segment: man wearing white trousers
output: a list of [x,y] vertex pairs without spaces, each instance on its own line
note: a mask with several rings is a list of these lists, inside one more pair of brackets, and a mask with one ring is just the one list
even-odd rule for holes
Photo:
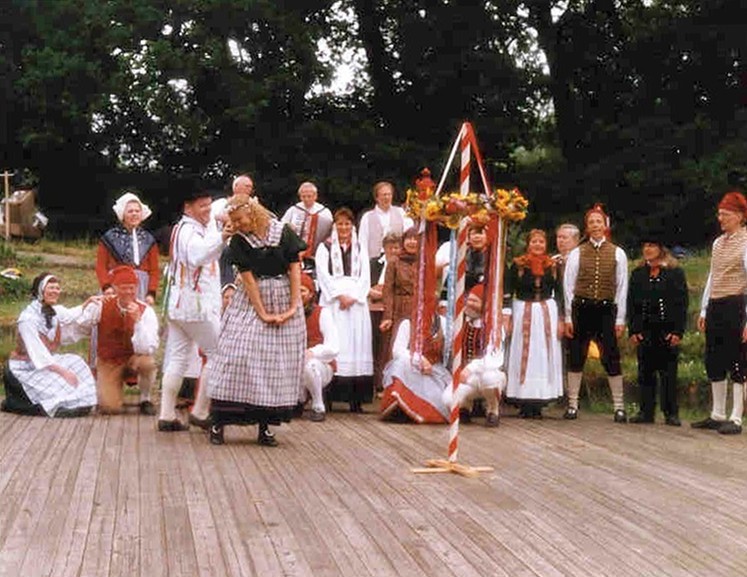
[[330,310],[319,306],[315,301],[316,289],[312,278],[306,274],[301,275],[301,295],[305,311],[307,331],[307,347],[302,378],[301,402],[303,402],[308,394],[311,398],[311,411],[310,420],[317,422],[325,420],[325,409],[323,397],[323,389],[333,379],[335,367],[335,359],[339,351],[339,338],[336,326]]
[[[195,188],[185,195],[182,217],[173,230],[170,245],[170,262],[168,272],[167,320],[168,332],[164,357],[160,414],[157,429],[164,432],[183,431],[189,426],[181,422],[176,415],[176,399],[184,377],[199,348],[209,360],[217,344],[222,300],[218,259],[223,249],[225,239],[230,235],[230,227],[218,231],[210,225],[212,198],[204,188]],[[189,418],[189,423],[205,429],[209,428],[209,401],[203,369],[201,376],[197,396]]]

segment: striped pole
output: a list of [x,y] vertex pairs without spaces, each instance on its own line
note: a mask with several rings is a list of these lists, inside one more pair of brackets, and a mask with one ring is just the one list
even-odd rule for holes
[[[467,218],[462,218],[456,236],[456,281],[454,291],[454,305],[452,351],[452,369],[453,389],[452,398],[456,401],[456,391],[459,385],[459,374],[462,361],[462,345],[464,328],[463,321],[465,280],[466,270],[467,230]],[[460,192],[463,196],[469,193],[470,181],[470,172],[471,146],[472,136],[469,130],[469,125],[465,124],[460,134],[461,163],[460,168]],[[453,402],[450,417],[450,430],[448,454],[448,462],[456,463],[458,455],[459,405]],[[454,251],[454,244],[452,244],[452,254]]]

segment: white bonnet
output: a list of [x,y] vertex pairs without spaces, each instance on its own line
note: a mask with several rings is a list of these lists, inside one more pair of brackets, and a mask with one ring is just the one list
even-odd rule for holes
[[145,221],[152,213],[151,209],[134,194],[130,192],[127,192],[117,199],[116,203],[112,207],[119,221],[123,222],[125,208],[128,203],[132,201],[138,202],[141,206],[142,214],[142,220]]

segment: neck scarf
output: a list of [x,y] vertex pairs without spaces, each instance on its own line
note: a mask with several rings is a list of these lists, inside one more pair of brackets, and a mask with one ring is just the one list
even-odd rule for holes
[[[332,276],[336,278],[345,276],[344,269],[344,265],[342,255],[342,249],[340,245],[336,227],[333,227],[331,238],[330,253]],[[350,277],[360,277],[361,266],[360,259],[360,252],[358,244],[357,234],[354,226],[351,235],[350,246],[351,256]]]

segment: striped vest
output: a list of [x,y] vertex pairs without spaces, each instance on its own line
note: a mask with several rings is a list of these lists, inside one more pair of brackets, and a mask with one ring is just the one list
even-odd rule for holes
[[590,242],[582,243],[579,247],[579,269],[573,294],[577,297],[595,300],[614,300],[616,289],[616,262],[615,255],[617,246],[606,240],[597,248]]
[[711,286],[710,299],[717,299],[747,293],[747,276],[744,265],[744,255],[747,248],[747,230],[742,227],[730,236],[723,234],[714,241],[711,265]]

